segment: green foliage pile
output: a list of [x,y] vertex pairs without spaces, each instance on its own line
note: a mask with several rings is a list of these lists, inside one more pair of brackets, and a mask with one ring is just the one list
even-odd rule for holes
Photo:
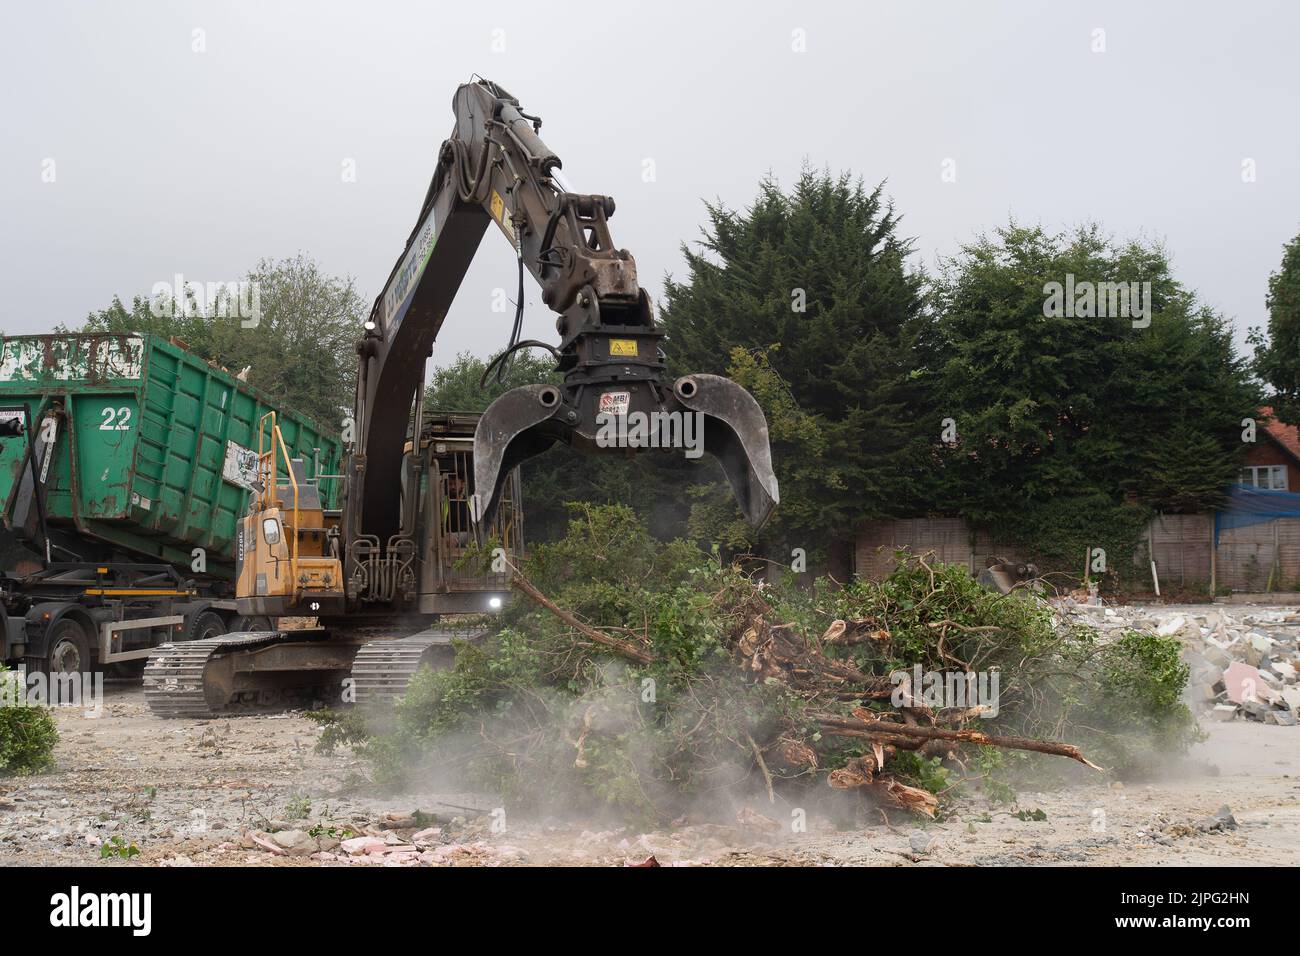
[[[391,714],[329,713],[327,744],[350,743],[370,761],[376,781],[489,789],[530,810],[596,813],[605,809],[663,822],[689,810],[752,797],[770,783],[783,792],[815,790],[828,794],[827,774],[872,751],[869,741],[820,732],[816,714],[848,715],[863,703],[890,716],[889,695],[843,700],[799,690],[779,678],[756,679],[736,640],[760,615],[770,624],[787,623],[815,646],[832,621],[851,621],[888,633],[888,640],[819,647],[826,657],[880,677],[918,663],[928,670],[999,669],[1000,714],[974,723],[986,733],[1046,737],[1078,745],[1094,761],[1125,772],[1181,751],[1194,738],[1194,722],[1179,697],[1187,675],[1174,640],[1135,634],[1102,648],[1091,632],[1054,628],[1049,608],[1037,600],[999,596],[977,587],[964,568],[907,561],[885,581],[784,593],[680,541],[659,543],[629,508],[577,506],[565,538],[534,549],[523,572],[551,600],[607,634],[643,643],[654,663],[640,665],[614,656],[554,616],[521,598],[502,615],[498,631],[481,643],[461,647],[454,668],[422,672]],[[903,781],[939,791],[950,784],[946,745],[941,751],[888,748],[885,771]],[[816,754],[816,766],[784,758],[802,748]],[[1036,765],[1079,766],[1055,757],[1042,757]],[[1002,757],[974,754],[992,768]]]
[[59,738],[53,717],[45,706],[28,706],[24,701],[23,688],[14,673],[0,663],[0,775],[24,775],[43,771],[53,766],[53,750]]
[[999,713],[995,719],[979,721],[980,729],[993,733],[1064,740],[1080,747],[1092,761],[1118,773],[1135,773],[1165,759],[1181,755],[1198,737],[1195,719],[1180,697],[1190,674],[1176,639],[1131,631],[1103,645],[1091,628],[1055,626],[1051,606],[1032,598],[999,595],[976,584],[962,565],[928,565],[924,560],[900,554],[901,565],[884,581],[863,581],[843,589],[827,590],[804,600],[814,615],[828,613],[841,617],[866,614],[887,626],[892,638],[886,645],[870,644],[854,656],[861,669],[883,674],[920,664],[927,672],[967,667],[976,672],[999,672]]

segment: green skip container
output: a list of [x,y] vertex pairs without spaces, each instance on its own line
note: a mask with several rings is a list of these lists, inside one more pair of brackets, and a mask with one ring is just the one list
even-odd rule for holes
[[[0,340],[0,419],[25,418],[22,435],[0,438],[0,495],[8,525],[27,474],[30,489],[29,440],[48,436],[50,409],[59,411],[45,482],[45,519],[53,538],[83,561],[125,560],[171,563],[190,576],[196,571],[193,550],[202,547],[207,576],[232,580],[237,519],[244,514],[256,473],[260,420],[274,410],[290,455],[303,460],[308,483],[316,483],[321,475],[338,475],[342,445],[338,432],[275,404],[272,398],[160,336],[131,334],[81,333],[6,337]],[[337,508],[338,480],[319,482],[324,507]],[[269,427],[262,438],[262,447],[269,451]],[[53,560],[72,560],[71,555],[57,554]]]

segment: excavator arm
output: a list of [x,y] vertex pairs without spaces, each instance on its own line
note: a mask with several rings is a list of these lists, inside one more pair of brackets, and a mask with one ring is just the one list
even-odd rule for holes
[[[494,224],[516,250],[521,287],[525,270],[540,283],[544,302],[557,314],[558,346],[545,345],[556,355],[563,383],[525,386],[505,393],[476,421],[469,516],[484,537],[514,466],[560,441],[585,451],[629,453],[648,445],[714,453],[722,463],[746,517],[757,526],[778,502],[763,413],[748,392],[724,378],[698,373],[667,382],[657,329],[632,256],[614,245],[607,226],[615,204],[607,197],[574,193],[560,179],[560,160],[538,137],[540,122],[500,87],[480,79],[459,87],[454,98],[455,127],[439,153],[438,164],[414,230],[371,313],[360,344],[353,446],[344,464],[345,497],[341,520],[323,510],[301,462],[290,458],[272,412],[258,422],[258,435],[270,432],[269,450],[259,444],[257,497],[238,529],[237,607],[250,619],[307,615],[321,623],[311,630],[258,630],[160,645],[151,655],[145,671],[146,701],[161,716],[202,716],[236,709],[250,702],[328,698],[349,677],[358,700],[400,695],[417,669],[446,664],[463,632],[427,627],[429,616],[471,607],[443,588],[434,572],[451,544],[431,506],[440,493],[438,440],[422,447],[422,384],[435,339],[485,231]],[[522,313],[517,312],[510,350],[538,343],[518,342]],[[635,419],[650,429],[623,428]]]
[[[427,357],[485,231],[493,224],[515,248],[522,273],[526,269],[540,285],[544,303],[557,314],[558,346],[544,345],[556,355],[563,382],[519,387],[498,398],[481,417],[474,442],[473,520],[486,526],[496,510],[504,480],[516,465],[561,441],[583,451],[627,454],[643,447],[671,447],[700,430],[702,450],[718,457],[749,523],[761,526],[778,502],[765,419],[757,403],[743,388],[724,378],[698,373],[667,382],[657,326],[631,254],[615,246],[608,227],[616,206],[610,197],[575,193],[563,183],[560,158],[538,137],[541,120],[524,112],[518,101],[498,85],[478,78],[459,87],[453,100],[456,127],[441,147],[437,167],[416,225],[371,314],[361,343],[355,417],[357,442],[348,464],[350,493],[343,520],[348,541],[363,533],[385,540],[401,526],[398,488],[413,404],[417,420]],[[508,351],[541,343],[519,343],[519,313]],[[640,420],[640,430],[616,426]]]

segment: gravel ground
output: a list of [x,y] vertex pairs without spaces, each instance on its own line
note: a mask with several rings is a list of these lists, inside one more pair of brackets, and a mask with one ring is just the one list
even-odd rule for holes
[[[991,807],[979,797],[959,799],[950,817],[921,827],[899,812],[877,825],[844,831],[810,816],[805,833],[790,833],[791,808],[755,800],[733,825],[689,825],[658,831],[534,823],[491,817],[493,798],[475,794],[417,793],[383,796],[357,783],[362,766],[349,755],[324,756],[313,752],[320,730],[302,714],[163,721],[150,716],[138,684],[109,684],[101,717],[61,709],[55,771],[37,777],[0,779],[0,865],[340,865],[358,860],[334,846],[337,838],[370,834],[385,853],[360,857],[367,862],[393,864],[616,864],[641,862],[653,854],[661,864],[757,865],[1252,865],[1300,865],[1300,729],[1241,722],[1206,725],[1210,737],[1181,769],[1158,781],[1127,784],[1088,783],[1046,792],[1020,792],[1017,808]],[[101,844],[118,845],[140,851],[129,859],[101,859]],[[1236,828],[1208,819],[1223,805],[1230,806]],[[385,814],[403,816],[417,808],[431,816],[415,822],[385,820]],[[1018,819],[1016,809],[1046,813],[1046,819]],[[289,851],[272,849],[279,834]]]

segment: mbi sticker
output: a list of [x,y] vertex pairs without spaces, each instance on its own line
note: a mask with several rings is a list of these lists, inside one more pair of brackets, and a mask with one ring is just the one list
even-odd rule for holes
[[630,404],[630,391],[613,391],[602,393],[599,398],[598,413],[607,415],[622,416],[626,415]]

